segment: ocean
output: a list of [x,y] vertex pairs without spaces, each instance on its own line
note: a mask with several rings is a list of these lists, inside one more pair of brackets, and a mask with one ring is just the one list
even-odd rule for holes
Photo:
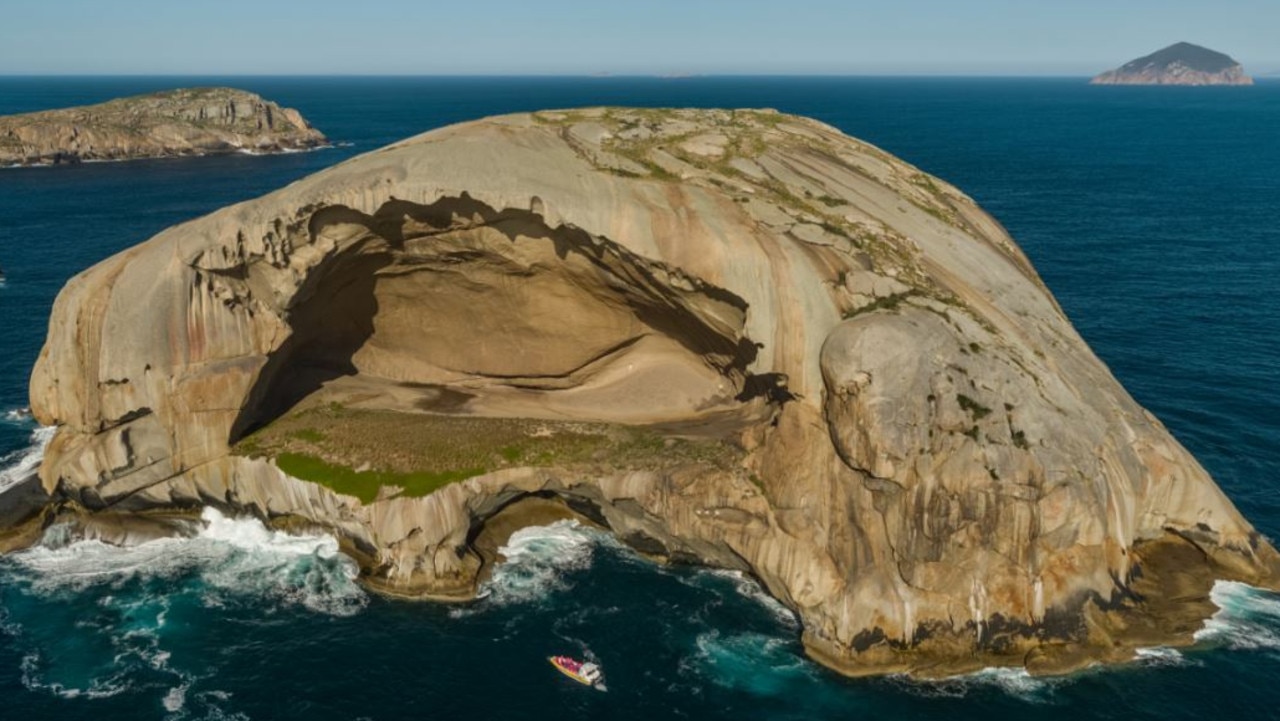
[[[1280,539],[1280,144],[1280,80],[1248,88],[1090,87],[1081,79],[753,78],[9,78],[0,78],[0,114],[87,103],[174,86],[228,83],[296,108],[339,145],[328,150],[270,157],[235,156],[0,171],[0,402],[0,488],[38,460],[43,432],[28,418],[26,386],[57,291],[74,273],[171,225],[266,192],[363,151],[452,122],[505,112],[590,105],[766,107],[812,116],[898,155],[968,192],[1011,231],[1085,338],[1126,387],[1192,451],[1261,533]],[[118,548],[49,535],[41,547],[0,558],[0,719],[258,719],[849,719],[1127,719],[1280,719],[1280,597],[1236,584],[1218,584],[1213,596],[1221,608],[1189,650],[1150,649],[1135,663],[1048,680],[1002,669],[937,682],[840,678],[803,658],[795,620],[748,579],[706,569],[655,566],[598,531],[563,523],[516,534],[484,600],[461,606],[393,601],[368,594],[353,581],[355,569],[328,537],[291,537],[208,511],[194,538]],[[544,659],[554,653],[594,656],[604,666],[610,691],[599,693],[564,680]]]

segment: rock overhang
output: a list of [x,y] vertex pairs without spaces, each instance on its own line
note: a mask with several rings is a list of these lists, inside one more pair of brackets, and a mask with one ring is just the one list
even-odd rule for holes
[[[375,551],[370,567],[386,588],[465,590],[476,569],[465,540],[487,499],[550,492],[591,500],[622,537],[654,539],[671,553],[748,569],[801,615],[813,654],[846,671],[930,667],[949,656],[1008,663],[1043,645],[1106,646],[1086,609],[1106,613],[1138,583],[1141,564],[1162,568],[1153,549],[1191,544],[1207,553],[1196,586],[1216,573],[1272,584],[1276,558],[1194,460],[1123,391],[1074,331],[1008,234],[958,190],[881,151],[815,121],[770,112],[599,108],[503,116],[434,131],[341,164],[266,196],[175,228],[73,280],[58,301],[49,340],[32,382],[33,407],[42,421],[64,424],[42,471],[47,485],[69,498],[140,507],[205,499],[274,514],[301,514],[358,538]],[[310,364],[335,379],[366,375],[432,393],[484,391],[472,411],[637,422],[737,409],[732,439],[744,453],[735,469],[689,463],[602,471],[589,484],[562,469],[488,474],[419,498],[389,498],[355,505],[280,477],[273,465],[228,457],[229,442],[307,396],[285,388]],[[652,381],[612,395],[587,392],[622,388],[636,361],[654,370]],[[680,403],[655,403],[661,392],[683,389]],[[167,330],[161,347],[143,329]],[[554,406],[578,392],[582,403]]]

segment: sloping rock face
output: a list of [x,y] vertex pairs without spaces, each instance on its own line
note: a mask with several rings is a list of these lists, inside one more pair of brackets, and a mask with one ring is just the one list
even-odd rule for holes
[[324,135],[312,127],[296,110],[284,108],[253,93],[229,88],[197,88],[176,90],[114,100],[96,105],[0,117],[0,166],[33,165],[250,152],[263,153],[309,149],[327,144]]
[[[1189,454],[1122,389],[1073,329],[1024,256],[1001,227],[958,190],[875,148],[812,120],[763,111],[593,109],[503,116],[437,130],[344,163],[266,196],[176,227],[75,277],[59,296],[30,390],[39,421],[60,426],[40,469],[45,486],[62,505],[90,516],[215,504],[287,523],[322,524],[345,539],[373,586],[397,594],[457,598],[472,595],[482,563],[471,542],[494,512],[529,495],[558,496],[648,554],[748,570],[799,615],[813,657],[847,673],[947,673],[990,664],[1024,664],[1043,672],[1129,656],[1136,645],[1184,641],[1211,610],[1206,591],[1217,576],[1274,586],[1278,559]],[[234,456],[231,444],[335,384],[358,381],[366,404],[414,390],[466,398],[447,413],[653,425],[673,433],[720,433],[741,452],[734,467],[664,461],[590,474],[549,463],[482,474],[417,499],[385,492],[370,504],[285,475],[268,459]]]
[[1217,85],[1253,85],[1253,79],[1245,73],[1242,66],[1228,55],[1186,42],[1180,42],[1144,57],[1132,61],[1119,68],[1101,74],[1092,79],[1091,84],[1102,85],[1173,85],[1194,86]]

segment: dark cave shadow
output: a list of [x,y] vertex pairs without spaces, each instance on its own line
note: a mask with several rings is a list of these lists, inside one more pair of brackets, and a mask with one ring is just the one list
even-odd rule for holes
[[[607,238],[596,237],[573,225],[550,227],[540,213],[519,208],[496,209],[464,193],[425,205],[393,198],[380,206],[372,215],[339,204],[317,209],[307,221],[307,231],[313,243],[328,225],[347,224],[361,226],[390,245],[389,252],[361,252],[361,242],[315,268],[290,301],[287,320],[293,334],[270,355],[231,430],[229,442],[234,443],[288,411],[331,379],[358,373],[352,358],[374,333],[373,321],[379,309],[375,294],[378,271],[394,262],[394,252],[404,249],[407,241],[483,226],[497,230],[514,243],[521,237],[550,240],[560,260],[576,253],[614,281],[611,285],[641,323],[676,341],[692,353],[705,359],[718,358],[717,370],[740,386],[739,401],[765,395],[777,402],[785,393],[785,378],[774,374],[756,376],[746,371],[755,360],[761,347],[735,328],[730,335],[714,329],[682,302],[682,294],[697,293],[740,310],[745,317],[748,304],[743,298],[664,263],[645,259]],[[679,277],[694,289],[676,290],[656,273]]]
[[293,332],[280,348],[269,356],[243,410],[232,426],[229,443],[234,443],[283,414],[331,380],[358,373],[352,358],[372,335],[378,307],[375,291],[377,270],[392,262],[389,254],[380,253],[358,256],[342,262],[316,281],[316,287],[308,298],[289,311],[289,324]]

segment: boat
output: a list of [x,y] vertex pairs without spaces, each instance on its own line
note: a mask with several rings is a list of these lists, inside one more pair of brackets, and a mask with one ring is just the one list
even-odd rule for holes
[[598,664],[590,662],[583,662],[567,656],[552,656],[547,660],[562,673],[572,679],[584,685],[603,691],[607,691],[602,672]]

